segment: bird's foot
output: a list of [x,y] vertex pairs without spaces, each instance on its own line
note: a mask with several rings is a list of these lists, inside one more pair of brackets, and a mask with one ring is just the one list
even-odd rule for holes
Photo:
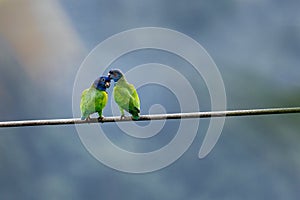
[[120,118],[121,120],[125,119],[125,115],[123,113]]
[[98,122],[104,123],[103,122],[104,116],[100,116],[99,118],[98,116]]
[[91,119],[89,115],[85,120],[89,125],[91,123],[88,123],[92,120]]

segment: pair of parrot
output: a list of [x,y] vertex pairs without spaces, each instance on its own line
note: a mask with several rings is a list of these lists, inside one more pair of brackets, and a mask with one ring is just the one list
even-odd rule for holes
[[140,102],[139,97],[135,88],[132,84],[128,83],[123,73],[119,69],[109,70],[108,76],[102,76],[94,81],[90,88],[86,89],[82,92],[81,99],[80,107],[81,113],[81,120],[90,120],[90,115],[94,113],[98,113],[99,117],[98,119],[102,121],[103,117],[102,112],[107,103],[108,99],[108,95],[106,89],[110,87],[111,79],[115,82],[114,90],[113,88],[114,99],[118,106],[121,113],[121,120],[125,117],[124,109],[131,114],[133,120],[138,120],[140,112]]

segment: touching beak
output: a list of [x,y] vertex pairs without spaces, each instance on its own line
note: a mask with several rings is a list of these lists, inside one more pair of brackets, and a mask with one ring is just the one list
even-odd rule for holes
[[111,79],[111,75],[112,74],[108,73],[108,78]]
[[110,87],[110,82],[105,82],[105,87],[108,88]]

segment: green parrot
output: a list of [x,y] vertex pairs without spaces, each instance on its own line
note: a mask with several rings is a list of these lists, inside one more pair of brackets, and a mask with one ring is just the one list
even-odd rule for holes
[[81,99],[80,107],[81,113],[81,119],[84,120],[88,120],[90,119],[90,115],[97,112],[99,115],[99,120],[103,119],[102,112],[103,108],[105,107],[108,100],[108,95],[105,89],[110,87],[110,78],[103,76],[101,77],[96,79],[90,88],[86,89],[82,92]]
[[133,120],[138,120],[140,116],[139,117],[140,111],[140,102],[139,97],[136,90],[134,86],[126,81],[125,77],[121,71],[116,69],[114,70],[110,70],[108,74],[109,78],[114,80],[115,84],[113,91],[114,95],[114,99],[117,104],[118,104],[121,114],[121,119],[124,118],[124,110],[125,110],[131,114]]

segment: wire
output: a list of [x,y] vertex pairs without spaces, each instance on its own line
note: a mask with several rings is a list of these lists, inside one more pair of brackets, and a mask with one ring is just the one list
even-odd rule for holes
[[[291,108],[278,108],[260,109],[238,110],[221,111],[201,112],[182,113],[166,114],[145,115],[141,115],[137,121],[161,120],[176,119],[202,118],[225,117],[241,116],[264,115],[279,114],[300,113],[300,107],[295,107]],[[116,117],[105,117],[101,120],[96,119],[98,118],[93,118],[89,120],[81,120],[80,118],[60,119],[38,120],[11,121],[0,122],[0,127],[16,127],[35,126],[58,125],[82,124],[98,123],[119,122],[134,121],[128,116],[122,119],[118,116]]]

